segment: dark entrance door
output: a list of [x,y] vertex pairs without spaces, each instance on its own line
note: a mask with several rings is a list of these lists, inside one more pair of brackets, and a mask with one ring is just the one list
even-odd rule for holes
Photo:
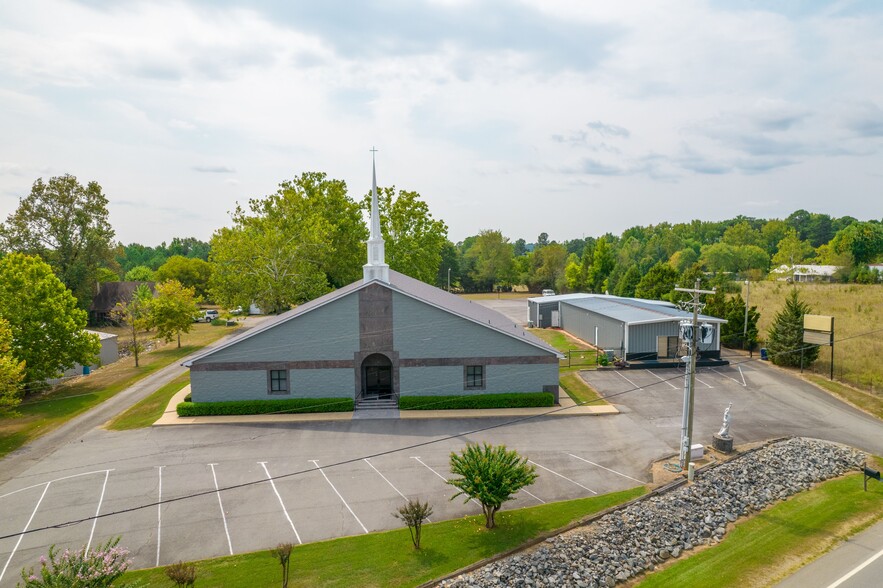
[[391,397],[393,392],[392,379],[392,366],[390,361],[386,356],[379,354],[372,354],[363,361],[362,368],[363,397],[387,399]]

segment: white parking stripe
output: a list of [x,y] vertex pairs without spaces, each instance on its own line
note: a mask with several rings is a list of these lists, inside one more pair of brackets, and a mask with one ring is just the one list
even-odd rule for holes
[[597,492],[569,478],[548,468],[537,463],[529,459],[528,462],[570,482],[592,493],[597,495]]
[[650,370],[647,370],[648,374],[649,373],[661,381],[664,382],[670,387],[677,390],[679,388],[671,383],[670,381],[659,376]]
[[2,581],[3,577],[19,546],[25,533],[28,529],[41,503],[47,492],[51,482],[46,482],[44,490],[24,528],[10,554],[5,565],[0,573],[0,581]]
[[542,504],[546,504],[546,501],[543,500],[538,497],[525,489],[522,488],[521,491],[522,491],[541,503]]
[[315,465],[315,466],[325,479],[335,493],[340,499],[343,503],[347,509],[352,515],[361,527],[363,529],[364,533],[369,534],[367,529],[342,496],[327,476],[319,465],[317,460],[307,460]]
[[879,558],[883,555],[883,549],[858,566],[827,587],[828,588],[835,588],[856,574]]
[[738,369],[741,377],[743,386],[747,388],[747,384],[744,377],[744,372],[743,374],[741,366],[737,366]]
[[162,490],[162,468],[165,466],[158,466],[158,474],[159,478],[158,485],[157,522],[157,540],[156,567],[159,567],[160,563],[161,528]]
[[88,541],[85,550],[86,553],[88,553],[93,539],[96,526],[98,518],[105,493],[110,471],[111,470],[106,470],[106,474],[99,500],[92,526]]
[[230,536],[225,513],[220,493],[214,466],[218,464],[212,463],[208,464],[211,468],[214,482],[221,512],[226,536],[227,538],[230,555],[233,555],[232,542]]
[[1,499],[26,490],[37,488],[45,484],[69,479],[109,471],[115,471],[111,468],[110,470],[96,470],[62,477],[51,480],[48,482],[44,482],[25,487],[0,496]]
[[722,373],[715,368],[711,368],[711,370],[720,375],[740,385],[746,386],[747,388],[747,385],[727,375]]
[[[413,456],[410,458],[416,460],[432,472],[441,479],[447,483],[448,479],[429,466],[421,460],[420,456]],[[472,498],[469,500],[479,506],[481,506],[479,502]]]
[[568,455],[576,459],[618,475],[637,482],[643,485],[645,482],[601,465],[581,457],[570,453]]
[[705,382],[699,378],[697,377],[695,377],[695,379],[698,383],[699,382],[705,386],[710,389],[713,389],[713,386],[710,385]]
[[[410,499],[406,496],[393,485],[390,480],[387,479],[368,459],[369,458],[364,458],[364,460],[384,481],[396,492],[405,500],[409,500]],[[431,520],[427,517],[426,521],[431,523]]]
[[639,390],[643,391],[643,388],[636,384],[616,370],[613,372],[625,380],[630,384],[637,390]]
[[289,523],[297,539],[299,545],[303,543],[294,524],[288,513],[282,498],[276,487],[273,479],[269,472],[266,463],[268,462],[257,462],[262,466],[271,485],[273,490],[276,495],[285,516]]

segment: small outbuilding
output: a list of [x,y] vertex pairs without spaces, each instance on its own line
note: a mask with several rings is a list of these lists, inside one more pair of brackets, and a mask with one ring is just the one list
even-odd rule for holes
[[[532,298],[528,300],[530,320],[536,320],[535,325],[543,327],[558,327],[579,338],[603,350],[609,350],[628,361],[676,359],[680,352],[680,321],[692,319],[692,313],[681,310],[669,302],[593,294],[570,294],[551,297]],[[713,332],[707,340],[699,344],[700,357],[707,360],[720,360],[720,326],[727,320],[700,314],[699,321],[713,326]]]

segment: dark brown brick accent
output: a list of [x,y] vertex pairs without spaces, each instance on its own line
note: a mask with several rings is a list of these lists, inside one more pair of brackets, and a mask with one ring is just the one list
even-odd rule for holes
[[377,284],[373,284],[359,291],[359,335],[360,351],[369,353],[378,352],[391,352],[393,348],[393,311],[392,290]]
[[272,362],[245,362],[211,363],[193,364],[190,371],[243,371],[276,370],[319,369],[338,369],[353,368],[353,360],[306,360],[302,361]]
[[558,359],[554,356],[519,356],[485,357],[442,358],[405,358],[399,359],[398,365],[401,367],[427,367],[450,366],[481,365],[501,365],[524,364],[558,364]]

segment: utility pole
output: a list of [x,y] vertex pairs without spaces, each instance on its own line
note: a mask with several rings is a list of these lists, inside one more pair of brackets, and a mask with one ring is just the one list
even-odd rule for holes
[[700,308],[705,306],[699,300],[700,294],[715,294],[716,290],[700,290],[700,280],[697,278],[693,289],[675,287],[676,291],[686,292],[692,294],[692,300],[682,303],[683,308],[692,307],[692,322],[690,326],[688,339],[689,355],[687,365],[687,374],[685,378],[684,409],[679,465],[682,471],[691,462],[691,449],[693,425],[695,373],[698,353],[699,331],[698,316]]
[[451,289],[450,287],[451,267],[447,268],[447,290],[450,294]]

